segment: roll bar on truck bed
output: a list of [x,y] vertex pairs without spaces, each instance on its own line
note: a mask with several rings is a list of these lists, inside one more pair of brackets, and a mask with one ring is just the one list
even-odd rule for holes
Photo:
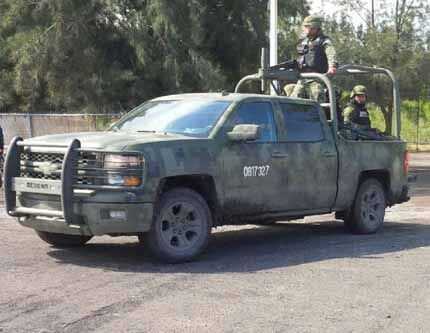
[[[329,106],[330,110],[330,115],[334,132],[337,133],[338,129],[338,125],[335,92],[332,81],[327,74],[313,73],[301,73],[294,69],[285,69],[275,66],[275,68],[267,67],[262,60],[263,67],[259,69],[258,73],[249,75],[242,78],[235,87],[235,92],[238,93],[243,85],[249,81],[261,81],[264,88],[269,81],[274,88],[275,86],[272,82],[279,81],[296,82],[301,79],[316,80],[323,83],[327,89],[329,97],[329,102],[323,106]],[[392,133],[400,140],[401,126],[400,103],[399,84],[392,71],[384,68],[364,66],[360,65],[343,65],[336,71],[336,76],[344,75],[367,74],[374,75],[379,74],[388,76],[392,82],[393,106],[393,110],[395,115],[393,123]],[[281,95],[279,89],[274,89],[277,95]]]

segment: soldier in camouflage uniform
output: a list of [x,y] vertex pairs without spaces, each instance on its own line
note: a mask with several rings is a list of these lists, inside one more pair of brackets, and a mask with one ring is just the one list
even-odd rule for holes
[[362,129],[370,129],[371,125],[369,114],[366,107],[367,91],[366,87],[362,85],[357,85],[352,89],[350,97],[350,102],[343,112],[344,122],[346,124],[350,124],[354,127]]
[[[329,37],[325,36],[322,31],[322,18],[315,16],[307,16],[303,22],[303,26],[305,37],[300,43],[297,48],[299,56],[298,62],[300,72],[313,72],[334,75],[336,72],[337,64],[336,51]],[[314,80],[299,80],[297,83],[291,96],[296,97],[304,97],[305,93],[307,93],[308,98],[320,102],[325,102],[325,97],[323,93],[323,85]]]
[[293,93],[296,86],[296,84],[286,84],[283,88],[285,95],[288,97],[292,96]]

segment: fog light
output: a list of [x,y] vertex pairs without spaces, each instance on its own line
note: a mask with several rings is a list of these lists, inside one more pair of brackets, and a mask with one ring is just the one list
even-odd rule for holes
[[127,186],[139,186],[141,183],[141,179],[139,177],[135,176],[125,176],[124,179],[124,185]]
[[126,220],[127,218],[127,216],[126,211],[122,210],[109,210],[109,217],[112,219]]
[[141,185],[141,178],[137,176],[125,176],[113,174],[108,175],[108,183],[109,185],[120,186],[126,186],[135,187]]

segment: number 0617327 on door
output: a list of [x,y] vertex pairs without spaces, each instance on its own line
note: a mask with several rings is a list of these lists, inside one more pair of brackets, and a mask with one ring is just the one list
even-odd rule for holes
[[250,177],[265,177],[269,175],[270,166],[269,165],[257,166],[259,165],[256,165],[252,166],[244,166],[243,171],[243,175],[245,178]]

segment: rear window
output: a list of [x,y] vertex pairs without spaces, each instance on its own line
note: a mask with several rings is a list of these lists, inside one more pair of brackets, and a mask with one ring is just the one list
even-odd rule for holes
[[288,142],[314,142],[323,140],[324,138],[320,117],[319,110],[315,105],[305,105],[289,103],[281,103],[281,105]]

